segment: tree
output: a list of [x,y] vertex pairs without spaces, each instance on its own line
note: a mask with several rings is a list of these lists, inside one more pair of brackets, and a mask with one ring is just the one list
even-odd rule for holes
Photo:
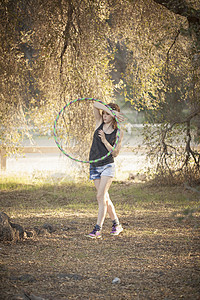
[[1,35],[0,58],[1,69],[0,74],[1,94],[0,117],[1,124],[0,137],[2,146],[8,148],[12,146],[13,144],[18,145],[22,137],[24,131],[19,132],[16,128],[26,128],[27,124],[24,99],[27,97],[27,101],[30,100],[29,93],[30,79],[29,81],[30,73],[30,68],[28,55],[28,45],[26,44],[26,40],[30,34],[30,31],[22,32],[23,24],[23,19],[25,16],[25,11],[22,9],[20,1],[17,6],[14,1],[1,1],[0,6],[0,29]]
[[[155,153],[158,159],[157,170],[163,175],[168,171],[172,179],[176,173],[179,178],[183,176],[183,180],[198,181],[200,176],[200,152],[194,147],[195,137],[198,144],[200,141],[200,88],[199,82],[200,68],[200,4],[196,1],[171,1],[165,1],[155,0],[154,2],[159,3],[175,14],[186,18],[187,22],[187,28],[180,27],[174,41],[167,52],[166,64],[167,68],[164,74],[166,75],[165,84],[170,91],[174,91],[174,84],[176,81],[171,82],[172,76],[179,79],[182,85],[181,79],[185,73],[185,82],[182,88],[180,86],[179,91],[181,93],[179,101],[185,104],[185,108],[187,107],[185,115],[173,117],[165,116],[164,121],[164,125],[161,130],[159,129],[157,133],[160,138],[157,144],[157,150],[153,152]],[[184,39],[185,42],[182,48],[186,54],[183,56],[183,61],[175,69],[176,73],[178,68],[178,75],[182,72],[181,77],[170,70],[171,65],[170,58],[170,51],[173,51],[173,47],[177,47],[177,39]],[[174,140],[179,135],[179,139],[174,144]],[[179,128],[179,134],[176,133]],[[185,55],[187,62],[184,59]],[[195,125],[196,130],[193,129]],[[176,89],[178,85],[176,84]]]
[[[136,12],[140,12],[140,22],[138,17],[133,11],[131,22],[136,25],[131,28],[124,27],[123,38],[127,40],[126,44],[131,54],[128,61],[126,71],[121,78],[122,84],[122,91],[126,98],[126,101],[130,101],[137,109],[145,111],[150,123],[154,122],[162,124],[153,128],[153,133],[151,124],[146,128],[145,137],[150,150],[149,153],[153,158],[153,162],[157,161],[156,168],[158,173],[163,175],[170,174],[172,179],[177,172],[179,176],[185,174],[188,179],[192,173],[198,180],[199,172],[200,154],[194,146],[195,138],[198,143],[200,134],[199,130],[200,118],[199,77],[200,57],[199,53],[200,45],[200,40],[199,36],[200,28],[200,6],[198,1],[183,1],[129,1],[134,7]],[[126,11],[122,22],[125,23]],[[121,25],[119,30],[123,30]],[[181,108],[181,112],[176,110]],[[141,21],[145,18],[145,22]]]
[[[130,101],[136,109],[148,111],[156,116],[163,125],[163,129],[158,131],[158,141],[161,136],[166,138],[168,134],[175,125],[186,124],[187,149],[182,157],[187,167],[192,157],[199,170],[199,153],[191,150],[191,140],[193,136],[191,129],[192,122],[198,128],[199,120],[199,7],[198,1],[168,0],[115,0],[103,1],[69,0],[62,1],[40,0],[36,1],[32,0],[2,0],[0,4],[1,28],[1,61],[2,103],[0,116],[2,125],[1,136],[1,144],[6,147],[18,144],[24,133],[28,133],[28,125],[34,123],[41,129],[43,125],[52,124],[57,112],[66,102],[76,98],[88,96],[98,98],[107,102],[111,101],[116,93],[122,92],[126,101]],[[125,52],[125,64],[114,78],[116,63],[116,54],[123,45]],[[153,153],[159,157],[165,153],[168,163],[171,155],[163,142],[159,144],[161,151]],[[173,109],[170,117],[166,113],[169,106],[185,108],[183,112],[177,116]],[[161,167],[172,169],[168,164]]]
[[[2,41],[6,48],[1,48],[2,53],[6,53],[2,58],[3,69],[2,82],[7,82],[7,89],[3,87],[4,104],[1,117],[2,123],[1,142],[4,147],[16,146],[23,134],[25,127],[33,122],[40,128],[47,128],[49,123],[52,126],[55,117],[59,110],[66,102],[85,95],[102,99],[107,102],[111,99],[112,91],[112,85],[109,73],[110,68],[109,64],[110,56],[107,50],[107,40],[106,36],[108,28],[105,23],[107,11],[101,7],[101,3],[76,0],[72,1],[33,1],[2,1],[1,5],[2,27]],[[6,116],[6,110],[9,105],[10,117]],[[14,77],[16,82],[21,84],[15,90]],[[22,116],[25,120],[22,129]],[[10,64],[10,72],[7,71]],[[8,96],[12,93],[12,99]],[[19,51],[19,59],[17,59]]]

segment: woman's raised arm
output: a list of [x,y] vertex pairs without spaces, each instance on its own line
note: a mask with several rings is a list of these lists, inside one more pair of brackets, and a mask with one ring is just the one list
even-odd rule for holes
[[[102,122],[102,117],[99,111],[100,110],[102,110],[106,112],[112,116],[113,117],[114,117],[113,112],[112,114],[111,110],[101,103],[97,102],[95,102],[94,105],[94,113],[96,121],[96,123],[97,125]],[[119,121],[119,122],[123,122],[124,121],[124,117],[122,113],[117,111],[115,111],[117,117]]]

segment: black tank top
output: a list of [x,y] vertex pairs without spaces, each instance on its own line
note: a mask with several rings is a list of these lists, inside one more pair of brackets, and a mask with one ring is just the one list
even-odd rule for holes
[[[100,137],[98,135],[98,131],[102,129],[103,131],[103,124],[105,123],[102,123],[95,131],[94,133],[92,145],[90,150],[89,159],[90,160],[94,160],[104,156],[109,152],[105,146],[102,142]],[[102,166],[111,163],[115,162],[114,161],[112,154],[111,154],[103,160],[101,160],[95,163],[91,163],[92,166]],[[107,141],[113,146],[115,143],[116,139],[116,135],[117,129],[116,129],[110,134],[105,134]]]

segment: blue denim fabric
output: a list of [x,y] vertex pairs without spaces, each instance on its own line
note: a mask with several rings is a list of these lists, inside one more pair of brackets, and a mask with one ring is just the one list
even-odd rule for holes
[[90,180],[100,179],[102,177],[100,176],[105,176],[114,177],[115,175],[115,164],[113,163],[109,163],[111,164],[105,164],[107,165],[95,167],[90,165]]

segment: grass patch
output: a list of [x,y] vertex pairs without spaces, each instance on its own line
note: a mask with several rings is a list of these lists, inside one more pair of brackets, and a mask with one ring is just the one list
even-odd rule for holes
[[[33,213],[53,211],[57,213],[68,210],[78,210],[92,211],[97,208],[96,195],[96,191],[93,185],[90,181],[86,182],[80,182],[76,183],[72,182],[51,183],[47,180],[41,180],[33,183],[30,178],[24,178],[0,177],[1,203],[2,209],[12,214],[18,212],[29,212]],[[127,213],[133,210],[139,209],[150,210],[154,208],[158,210],[163,207],[170,208],[170,206],[173,210],[180,209],[185,210],[186,215],[188,210],[190,212],[198,210],[198,201],[199,197],[198,193],[186,190],[181,186],[173,187],[153,187],[146,184],[131,184],[114,182],[110,189],[110,196],[114,203],[117,209]]]

